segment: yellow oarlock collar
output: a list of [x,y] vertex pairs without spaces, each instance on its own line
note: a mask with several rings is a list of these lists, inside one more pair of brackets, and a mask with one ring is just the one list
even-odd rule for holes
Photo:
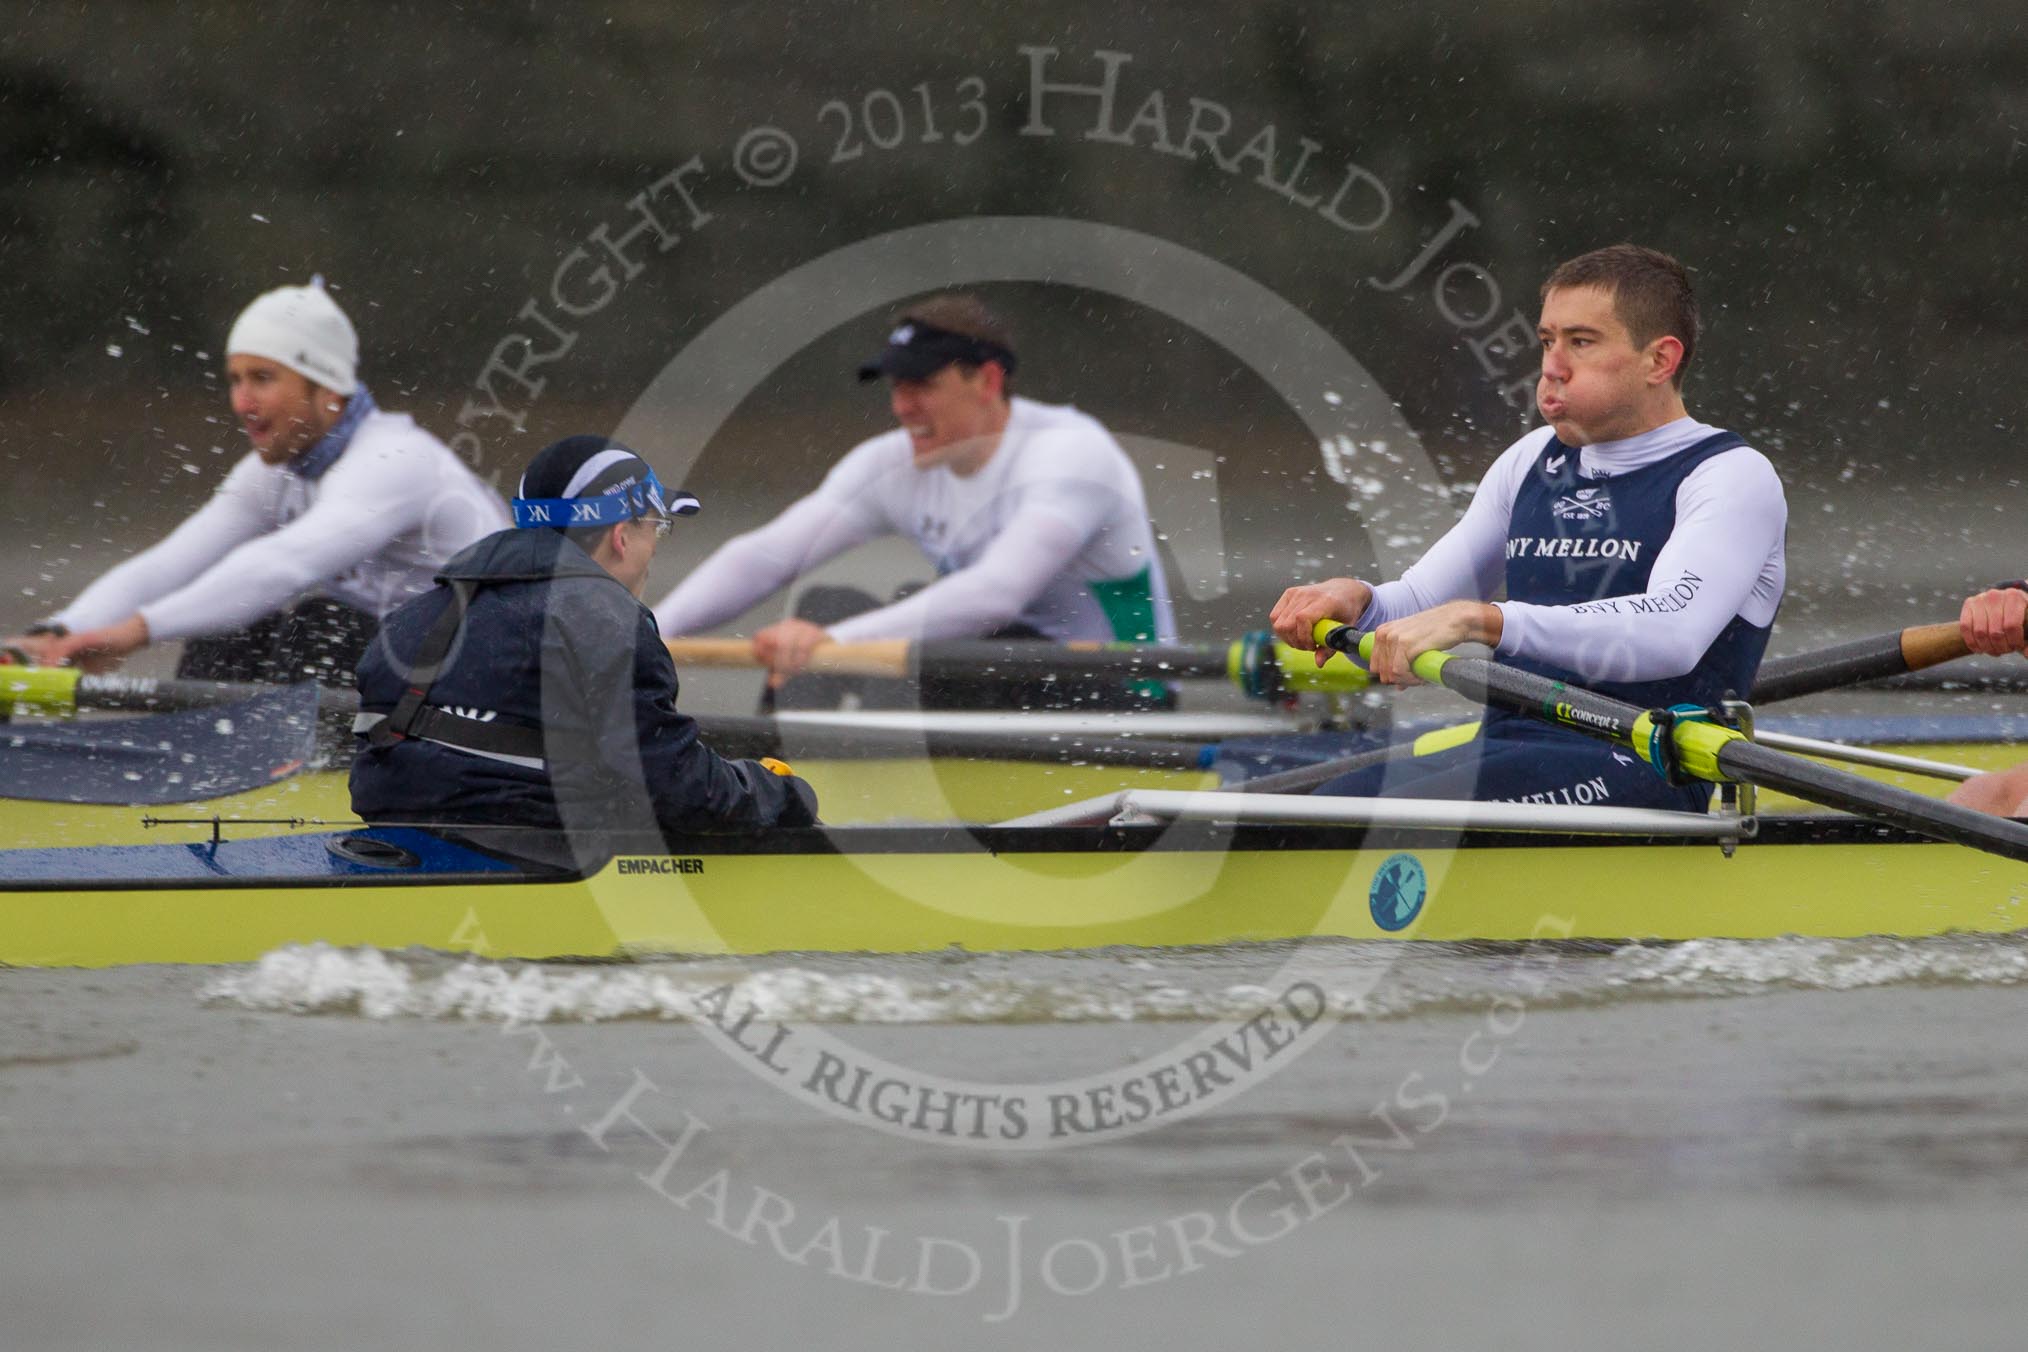
[[[1746,739],[1738,730],[1714,723],[1679,720],[1669,729],[1675,750],[1677,766],[1683,772],[1697,779],[1712,782],[1729,782],[1730,778],[1718,766],[1719,751],[1731,741]],[[1631,749],[1660,773],[1666,773],[1666,767],[1655,764],[1654,746],[1656,729],[1653,711],[1645,712],[1635,721],[1631,738]]]

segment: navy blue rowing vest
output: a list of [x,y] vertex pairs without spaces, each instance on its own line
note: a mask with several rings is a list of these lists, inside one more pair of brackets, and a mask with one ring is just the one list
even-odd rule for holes
[[[1721,431],[1660,462],[1608,479],[1581,479],[1578,474],[1579,452],[1551,437],[1517,494],[1510,522],[1505,573],[1508,599],[1533,604],[1571,606],[1607,598],[1634,597],[1663,612],[1682,608],[1688,596],[1646,597],[1654,557],[1675,529],[1677,492],[1686,475],[1713,456],[1746,444],[1737,434]],[[1711,706],[1730,694],[1742,697],[1750,690],[1771,631],[1735,615],[1689,673],[1655,681],[1614,683],[1585,680],[1573,669],[1540,660],[1506,657],[1505,663],[1549,678],[1579,685],[1644,708],[1688,702]],[[1487,725],[1523,717],[1515,713],[1492,712]]]

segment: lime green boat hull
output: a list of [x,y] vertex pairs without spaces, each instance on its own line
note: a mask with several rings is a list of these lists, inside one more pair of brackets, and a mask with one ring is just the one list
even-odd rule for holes
[[[2028,866],[1838,818],[1768,821],[1761,839],[1742,843],[1730,857],[1715,843],[1356,831],[1350,828],[1255,828],[1178,840],[1154,828],[1053,834],[1032,849],[954,829],[883,830],[854,843],[842,832],[815,847],[615,858],[588,876],[534,880],[511,874],[442,884],[396,876],[255,883],[51,885],[0,892],[0,963],[35,966],[248,962],[282,945],[318,942],[527,959],[745,955],[803,951],[991,951],[1211,945],[1299,939],[1466,941],[1551,939],[1648,940],[2010,932],[2028,926]],[[1392,883],[1408,875],[1418,880],[1412,911]]]
[[[1728,856],[1714,843],[1480,834],[1463,837],[1347,828],[1250,827],[1207,841],[1180,830],[1009,832],[949,825],[1004,819],[1126,788],[1210,788],[1210,774],[979,761],[853,760],[801,766],[819,788],[828,824],[859,828],[791,848],[725,843],[691,856],[622,856],[587,876],[383,877],[11,884],[0,888],[0,964],[44,966],[248,962],[280,946],[316,941],[533,959],[835,951],[1040,950],[1209,945],[1299,939],[1489,941],[1565,938],[1607,941],[2008,932],[2027,927],[2028,866],[1840,818],[1793,816],[1803,805],[1764,797],[1762,834]],[[232,798],[156,809],[12,802],[0,816],[0,849],[171,844],[201,850],[217,829],[228,841],[332,831],[352,825],[343,772],[311,772]],[[2016,747],[1985,743],[1894,747],[1902,753],[1986,767],[2012,763]],[[1408,920],[1385,910],[1386,881],[1408,858],[1425,894]],[[1937,794],[1949,784],[1882,772],[1862,773]]]

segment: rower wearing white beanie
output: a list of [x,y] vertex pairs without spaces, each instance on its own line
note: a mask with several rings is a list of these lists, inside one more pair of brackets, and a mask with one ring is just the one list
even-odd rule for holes
[[226,374],[233,410],[254,449],[233,467],[206,505],[157,544],[105,573],[65,608],[6,643],[44,664],[71,662],[102,671],[149,643],[185,640],[178,676],[246,680],[350,680],[351,668],[385,613],[432,586],[437,567],[470,543],[509,524],[502,501],[449,448],[406,415],[381,411],[360,379],[357,330],[317,276],[307,286],[284,286],[260,295],[238,316],[226,342]]
[[248,306],[237,319],[228,338],[227,353],[268,358],[295,371],[337,396],[350,396],[357,387],[358,338],[352,323],[325,288],[322,276],[314,276],[308,286],[286,286],[264,293]]

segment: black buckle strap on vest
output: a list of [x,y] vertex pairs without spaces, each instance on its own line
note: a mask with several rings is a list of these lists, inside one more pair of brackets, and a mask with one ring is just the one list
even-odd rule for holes
[[463,627],[466,613],[478,583],[472,579],[449,579],[452,597],[424,638],[416,655],[407,687],[390,714],[367,733],[369,746],[384,748],[411,735],[425,735],[415,729],[429,691],[439,675],[443,664]]
[[[507,724],[470,717],[438,706],[423,706],[417,710],[405,735],[440,743],[464,750],[540,761],[545,759],[545,737],[539,729],[518,724]],[[369,739],[384,726],[384,721],[369,733]]]

